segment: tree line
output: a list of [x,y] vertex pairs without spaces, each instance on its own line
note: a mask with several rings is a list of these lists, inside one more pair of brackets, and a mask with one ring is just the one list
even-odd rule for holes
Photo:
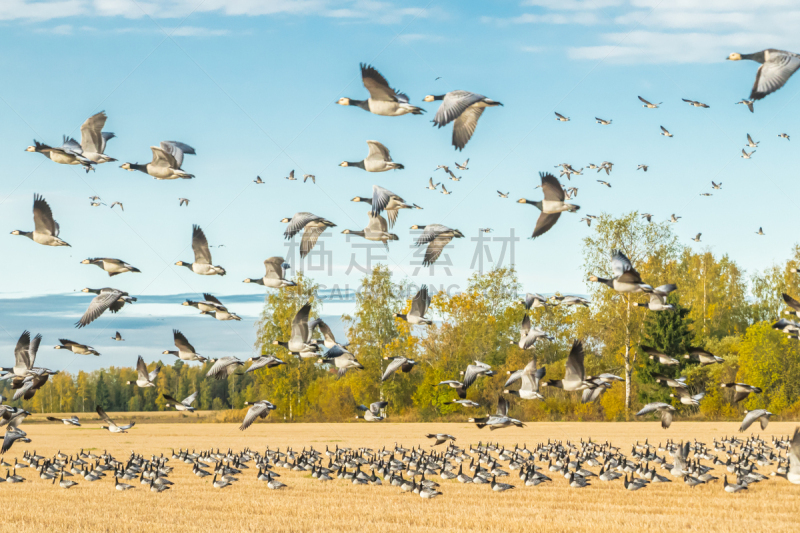
[[[727,255],[715,255],[709,250],[696,251],[680,244],[669,223],[646,223],[636,212],[617,218],[604,215],[594,220],[591,234],[583,240],[583,277],[608,274],[611,249],[621,249],[651,286],[675,282],[679,288],[668,297],[675,310],[655,312],[631,304],[648,302],[645,294],[619,295],[601,284],[586,282],[585,293],[593,305],[566,308],[558,305],[528,310],[532,323],[555,339],[537,342],[531,351],[518,348],[519,326],[526,311],[519,299],[526,291],[537,292],[535,287],[522,287],[512,266],[472,275],[466,288],[455,294],[434,293],[428,316],[436,321],[431,327],[412,327],[392,315],[407,311],[416,288],[409,280],[395,280],[387,267],[380,264],[361,280],[352,314],[342,316],[350,350],[364,367],[337,378],[335,370],[312,359],[296,359],[272,341],[289,339],[292,317],[305,302],[312,302],[312,316],[318,316],[323,308],[315,281],[299,272],[296,286],[268,292],[258,321],[256,347],[261,354],[279,356],[287,365],[240,374],[218,381],[204,377],[211,364],[185,364],[181,359],[163,367],[154,388],[141,389],[125,383],[136,378],[135,368],[112,367],[91,372],[58,373],[29,401],[10,402],[34,412],[89,412],[99,404],[109,411],[152,411],[165,409],[164,393],[181,399],[198,390],[198,410],[243,409],[245,403],[267,398],[277,406],[272,420],[319,421],[352,421],[356,405],[389,400],[388,417],[398,421],[458,420],[494,409],[508,372],[522,368],[532,359],[547,369],[545,379],[560,379],[573,339],[584,341],[586,374],[612,373],[623,377],[595,403],[581,404],[580,394],[548,389],[542,401],[512,400],[511,414],[522,420],[627,420],[644,402],[663,401],[674,403],[683,418],[721,419],[739,417],[744,409],[764,408],[784,417],[800,416],[800,349],[798,343],[770,326],[783,311],[782,293],[800,297],[800,277],[791,270],[800,267],[800,247],[795,246],[788,261],[749,275]],[[460,378],[459,372],[476,359],[491,365],[497,375],[479,378],[468,392],[468,398],[482,405],[474,412],[448,402],[457,396],[451,388],[437,385],[441,381]],[[653,375],[686,376],[691,392],[707,392],[699,407],[687,407],[669,396],[670,390],[654,381]],[[738,381],[758,386],[764,390],[739,404],[732,403],[731,393],[719,384]],[[418,361],[411,373],[397,373],[383,383],[381,377],[390,357],[403,356]],[[724,359],[723,363],[702,367],[682,357],[690,347],[701,347]],[[665,367],[648,359],[640,348],[644,344],[681,360],[678,366]],[[12,397],[8,382],[3,382],[0,395]]]

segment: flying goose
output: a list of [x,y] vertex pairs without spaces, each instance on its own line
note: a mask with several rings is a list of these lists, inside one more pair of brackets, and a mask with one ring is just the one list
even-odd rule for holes
[[648,170],[649,166],[644,164],[640,164],[637,166],[637,170],[642,170],[645,172],[649,171]]
[[742,60],[752,60],[761,64],[757,71],[755,81],[750,94],[750,100],[759,100],[780,89],[800,66],[800,56],[791,52],[773,49],[766,49],[759,52],[749,54],[731,53],[727,59],[735,61]]
[[285,343],[275,340],[272,344],[284,346],[290,352],[298,355],[302,358],[315,357],[320,347],[311,337],[312,331],[309,325],[309,316],[311,309],[311,303],[309,302],[301,307],[292,319],[291,332],[291,336],[289,341]]
[[637,412],[635,416],[643,416],[650,413],[659,412],[661,416],[661,424],[662,428],[667,429],[669,428],[672,422],[672,413],[676,411],[674,407],[668,404],[661,402],[654,402],[646,405],[638,412]]
[[456,437],[452,435],[448,434],[439,433],[437,434],[425,434],[426,438],[435,439],[435,442],[430,446],[433,447],[442,444],[448,441],[448,440],[452,441],[456,441]]
[[242,423],[239,428],[240,431],[244,431],[258,418],[266,419],[271,410],[276,410],[276,406],[267,400],[261,400],[254,402],[245,402],[245,405],[249,405],[251,406],[248,410]]
[[[632,306],[645,307],[655,312],[674,309],[674,305],[666,303],[668,295],[672,292],[677,289],[677,285],[673,284],[666,284],[650,290],[650,303],[644,304],[634,302]],[[698,234],[695,240],[699,242],[700,233]]]
[[166,399],[174,404],[165,404],[165,407],[174,407],[178,411],[183,411],[194,412],[195,408],[191,405],[196,399],[198,395],[198,390],[193,393],[182,401],[178,401],[171,396],[166,394],[161,395]]
[[692,240],[695,242],[701,242],[701,237],[702,233],[698,233]]
[[353,162],[344,161],[338,166],[347,167],[353,167],[360,168],[368,172],[384,172],[389,170],[404,169],[404,165],[393,162],[388,149],[384,145],[377,141],[373,140],[367,140],[369,151],[367,157],[361,161]]
[[399,237],[395,234],[388,232],[388,225],[386,219],[379,215],[375,215],[371,212],[367,212],[369,221],[367,226],[362,230],[354,230],[346,229],[341,232],[344,234],[350,234],[362,237],[369,241],[382,242],[388,251],[388,242],[399,240]]
[[487,107],[502,106],[503,104],[476,93],[460,90],[455,90],[442,95],[428,95],[422,100],[426,102],[443,101],[433,120],[434,125],[440,129],[454,120],[452,140],[452,144],[458,151],[462,150],[469,141],[474,133],[477,123],[483,112]]
[[337,370],[337,374],[339,378],[343,377],[347,371],[354,368],[361,370],[365,368],[356,360],[355,356],[346,349],[339,345],[335,345],[324,354],[317,362],[319,364],[333,364]]
[[739,157],[746,159],[751,159],[751,156],[757,151],[755,150],[754,150],[748,153],[743,148],[742,151],[742,155]]
[[676,366],[681,363],[676,359],[654,348],[643,345],[640,345],[640,349],[645,353],[649,355],[649,359],[662,365],[669,366]]
[[423,261],[423,266],[430,266],[439,258],[444,248],[450,243],[453,238],[463,238],[464,236],[459,230],[450,228],[440,224],[432,224],[428,225],[414,225],[409,229],[416,230],[424,230],[415,243],[417,247],[428,244]]
[[777,137],[784,138],[787,140],[790,140],[790,136],[788,134],[784,133],[781,133],[777,135],[779,136]]
[[[31,335],[28,330],[24,330],[17,342],[14,350],[15,360],[15,365],[11,368],[2,368],[1,370],[7,372],[16,377],[24,378],[33,367],[40,343],[42,338],[42,334],[37,334],[31,341]],[[9,380],[9,374],[3,378]]]
[[345,97],[341,98],[336,102],[340,105],[359,107],[374,114],[384,116],[399,116],[410,113],[417,115],[424,113],[424,109],[410,105],[408,95],[391,88],[387,80],[371,65],[360,64],[363,85],[370,92],[370,97],[366,100],[356,100]]
[[252,357],[247,360],[252,363],[245,373],[252,372],[261,368],[266,368],[270,369],[281,365],[285,365],[286,363],[280,359],[274,356],[260,355],[262,356]]
[[53,349],[64,349],[69,350],[73,353],[83,355],[93,355],[98,356],[102,355],[92,347],[87,345],[80,344],[66,339],[59,339],[60,345],[56,345]]
[[570,118],[564,116],[557,112],[555,112],[556,118],[557,121],[566,122],[570,121]]
[[640,274],[634,269],[629,259],[620,250],[613,250],[611,254],[611,269],[614,277],[610,279],[602,278],[593,275],[589,277],[589,281],[602,283],[608,286],[617,292],[624,293],[645,292],[649,292],[653,289],[642,281]]
[[107,141],[115,137],[114,133],[101,131],[107,119],[106,112],[102,111],[86,119],[80,128],[81,134],[81,147],[82,151],[81,155],[96,164],[112,162],[117,160],[104,154]]
[[463,171],[468,170],[469,157],[464,162],[463,164],[460,164],[456,162],[455,161],[455,165],[457,169]]
[[60,229],[58,223],[54,220],[51,209],[48,204],[41,195],[34,194],[33,214],[35,229],[29,232],[18,230],[11,231],[11,235],[21,235],[29,238],[39,244],[50,246],[71,246],[58,237]]
[[105,312],[107,309],[114,313],[118,312],[126,303],[131,303],[137,300],[135,297],[130,297],[127,292],[112,288],[93,289],[85,288],[81,292],[92,293],[97,295],[92,300],[87,310],[75,325],[78,329],[84,327],[92,322]]
[[676,223],[683,217],[681,216],[677,216],[673,213],[671,216],[669,221],[672,223]]
[[311,179],[313,184],[317,183],[316,182],[316,178],[315,175],[309,174],[304,174],[303,179],[303,183],[304,183],[309,179]]
[[207,239],[199,225],[193,225],[192,246],[195,258],[193,263],[181,261],[176,262],[175,265],[187,267],[193,272],[200,275],[218,275],[223,276],[227,273],[223,267],[212,265],[212,260]]
[[276,256],[265,259],[264,263],[266,274],[261,278],[248,278],[243,281],[245,283],[253,283],[272,288],[279,288],[296,286],[295,282],[285,279],[285,270],[289,268],[289,264],[285,262],[282,257]]
[[179,207],[185,205],[188,207],[190,200],[186,198],[179,198]]
[[504,394],[511,394],[527,400],[545,399],[539,392],[539,385],[540,381],[544,376],[546,372],[546,367],[542,367],[537,370],[534,361],[530,361],[525,367],[520,375],[521,384],[519,390],[504,390]]
[[140,273],[141,271],[135,267],[119,259],[107,258],[89,258],[83,260],[80,264],[92,264],[99,267],[108,273],[110,277],[127,272],[131,272]]
[[417,363],[417,362],[402,356],[394,357],[388,357],[388,356],[383,359],[392,361],[387,367],[381,379],[382,382],[385,381],[398,370],[400,370],[404,373],[410,372]]
[[752,393],[758,394],[762,393],[762,389],[758,387],[742,383],[724,383],[720,384],[721,388],[734,388],[734,403],[737,403],[745,399]]
[[88,174],[88,170],[95,170],[93,166],[94,162],[83,155],[83,150],[80,144],[74,139],[65,135],[62,138],[62,145],[58,147],[52,147],[34,140],[34,144],[25,149],[29,152],[40,153],[57,164],[76,165],[81,164]]
[[156,368],[152,371],[148,373],[147,367],[141,355],[137,358],[137,372],[138,376],[136,381],[127,381],[128,386],[134,384],[141,388],[154,387],[156,386],[154,382],[158,375],[161,369],[161,363],[156,364]]
[[292,218],[283,218],[280,222],[289,224],[284,234],[285,239],[290,239],[302,230],[303,234],[301,241],[300,253],[300,257],[303,258],[313,249],[318,239],[324,232],[327,228],[336,226],[337,225],[321,217],[315,215],[309,212],[298,212]]
[[525,314],[523,317],[520,328],[520,339],[518,343],[510,340],[510,344],[518,344],[519,348],[523,350],[527,350],[533,348],[537,340],[544,339],[551,341],[555,339],[547,334],[539,328],[532,327],[529,315]]
[[177,141],[162,141],[159,147],[151,146],[153,157],[152,161],[146,164],[130,163],[124,163],[121,168],[131,171],[139,171],[147,174],[158,180],[187,179],[195,178],[195,176],[186,172],[181,168],[185,154],[197,155],[195,149],[188,145]]
[[688,99],[683,99],[682,97],[682,101],[683,101],[690,104],[691,106],[699,108],[709,108],[710,106],[701,102]]
[[371,422],[384,420],[385,417],[380,414],[382,409],[388,406],[389,401],[381,401],[370,404],[369,408],[363,405],[357,405],[356,409],[364,412],[363,417],[359,415],[354,416],[357,419],[362,418],[366,421]]
[[673,136],[667,129],[662,126],[660,126],[661,131],[662,129],[661,135],[666,136],[664,137],[672,138]]
[[393,317],[404,320],[412,325],[430,325],[434,322],[424,316],[427,310],[430,305],[431,299],[429,295],[427,285],[423,284],[418,291],[412,300],[410,309],[407,314],[394,313]]
[[60,422],[64,424],[64,425],[81,427],[81,425],[79,420],[77,416],[74,415],[70,418],[58,418],[50,416],[46,416],[48,421]]
[[717,190],[721,189],[722,182],[719,183],[718,184],[713,181],[712,182],[712,188]]
[[132,421],[127,425],[123,426],[119,426],[111,420],[102,407],[98,405],[96,408],[96,411],[99,417],[109,425],[107,426],[101,426],[102,428],[107,430],[112,433],[126,433],[128,429],[132,428],[136,423]]
[[290,181],[296,181],[295,174],[294,176],[295,172],[294,170],[295,169],[291,170],[288,176],[284,178]]
[[[362,202],[367,203],[372,206],[372,215],[380,215],[381,211],[386,211],[389,224],[389,229],[393,227],[397,218],[400,209],[423,209],[415,204],[407,204],[404,199],[392,192],[384,188],[377,185],[373,185],[373,193],[372,198],[366,198],[357,196],[353,198],[352,202]],[[435,189],[432,182],[432,177],[430,184]]]
[[196,353],[195,348],[191,345],[186,337],[178,329],[173,329],[173,335],[174,343],[178,350],[174,351],[164,350],[161,355],[173,355],[184,361],[195,361],[206,362],[206,358]]
[[541,212],[531,238],[535,238],[549,231],[557,222],[562,212],[566,211],[571,212],[577,212],[581,207],[573,204],[565,203],[565,192],[556,178],[551,173],[540,173],[541,183],[541,187],[545,198],[541,201],[533,201],[522,198],[517,202],[536,206]]
[[116,201],[115,201],[111,204],[110,209],[112,209],[117,205],[119,205],[122,211],[124,211],[124,207],[122,202]]
[[606,125],[611,125],[612,121],[613,120],[606,120],[596,117],[595,118],[597,124]]
[[652,220],[652,216],[654,215],[647,213],[645,213],[640,216],[648,221],[649,224]]
[[432,178],[431,176],[429,179],[429,184],[426,188],[430,190],[437,190],[437,187],[442,184],[440,183],[434,184]]
[[590,388],[590,384],[585,380],[584,360],[585,354],[582,341],[575,339],[565,365],[565,374],[563,380],[550,380],[541,384],[543,386],[547,386],[560,388],[566,391],[581,391],[587,388]]
[[790,447],[787,454],[789,459],[789,468],[787,472],[787,480],[793,484],[800,484],[800,428],[796,428],[791,441],[790,442]]
[[648,101],[640,96],[638,96],[638,99],[645,105],[641,106],[645,108],[655,109],[659,107],[662,103],[654,104]]
[[609,188],[611,188],[611,184],[609,182],[601,180],[595,180],[602,185],[604,185],[608,187]]
[[759,143],[760,142],[754,142],[752,138],[749,133],[745,135],[747,135],[747,139],[748,141],[747,146],[752,148],[756,148]]
[[690,347],[687,354],[683,358],[688,359],[696,358],[702,366],[718,363],[725,362],[722,358],[714,355],[702,348],[694,347]]
[[226,357],[219,358],[207,372],[206,377],[212,377],[217,380],[225,379],[231,375],[234,374],[238,366],[242,366],[244,363],[234,356],[224,356]]
[[670,397],[679,399],[681,404],[691,406],[698,406],[700,401],[705,397],[705,391],[693,395],[686,389],[677,388],[675,391],[677,393],[671,393]]
[[502,198],[508,198],[510,193],[511,192],[503,193],[498,190],[497,192],[499,197]]
[[27,437],[27,433],[18,428],[9,428],[6,432],[3,441],[2,448],[0,448],[0,454],[5,454],[13,445],[18,440],[22,442],[29,443],[32,441]]
[[744,99],[735,103],[737,104],[745,104],[752,114],[754,111],[754,105],[753,105],[755,101],[754,99],[748,100]]
[[766,430],[771,416],[774,414],[764,409],[756,409],[745,413],[746,415],[739,429],[739,432],[744,432],[755,422],[759,420],[762,430]]
[[198,308],[201,312],[201,314],[209,315],[221,321],[232,320],[241,320],[241,318],[235,314],[230,312],[216,297],[208,293],[203,293],[203,301],[196,302],[188,299],[181,304],[185,306],[192,306]]
[[759,227],[758,231],[754,233],[756,233],[758,235],[765,235],[765,233],[763,231],[762,227]]
[[468,422],[473,423],[480,429],[489,425],[490,430],[505,428],[513,425],[517,427],[525,427],[525,424],[518,420],[508,416],[509,402],[505,398],[501,397],[498,400],[498,406],[495,414],[479,418],[472,418],[468,419]]

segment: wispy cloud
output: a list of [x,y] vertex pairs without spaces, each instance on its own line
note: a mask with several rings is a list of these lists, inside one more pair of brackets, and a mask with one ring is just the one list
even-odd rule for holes
[[378,0],[205,0],[201,2],[193,0],[1,0],[0,5],[0,20],[18,20],[41,21],[75,17],[87,18],[94,17],[117,17],[135,19],[150,17],[160,19],[183,18],[192,14],[213,13],[229,16],[245,16],[249,17],[279,15],[318,16],[343,19],[368,20],[383,24],[396,24],[413,17],[424,18],[430,16],[431,11],[401,3]]

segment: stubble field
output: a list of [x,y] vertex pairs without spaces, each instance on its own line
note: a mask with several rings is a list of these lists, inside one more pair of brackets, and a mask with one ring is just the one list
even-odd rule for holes
[[[359,486],[338,478],[324,484],[305,473],[276,468],[289,488],[277,491],[256,480],[256,468],[245,469],[231,488],[213,489],[210,478],[201,479],[192,474],[190,465],[171,459],[173,489],[157,495],[135,481],[135,490],[116,492],[112,475],[91,484],[76,476],[79,485],[66,491],[38,478],[32,467],[18,470],[28,481],[18,484],[0,484],[4,509],[0,530],[18,533],[48,531],[239,531],[412,532],[453,531],[495,532],[534,531],[645,531],[649,533],[675,531],[796,531],[800,522],[800,488],[779,477],[753,485],[741,494],[724,493],[721,480],[692,489],[677,480],[628,493],[620,481],[608,483],[594,479],[591,487],[572,490],[562,476],[545,471],[554,482],[526,488],[515,471],[502,480],[518,486],[513,490],[496,494],[487,486],[440,480],[442,496],[429,501],[391,486]],[[402,424],[380,423],[320,424],[255,424],[244,433],[234,424],[178,423],[167,418],[141,419],[128,434],[110,434],[87,416],[81,429],[54,424],[24,424],[32,443],[15,445],[3,458],[11,464],[27,449],[48,457],[59,451],[75,454],[82,448],[99,454],[105,450],[124,461],[133,449],[148,458],[153,454],[170,457],[173,448],[240,450],[246,447],[263,452],[265,448],[339,447],[393,448],[395,442],[430,449],[425,433],[452,433],[461,448],[489,439],[509,447],[525,443],[529,449],[548,439],[609,441],[628,454],[633,443],[647,439],[655,445],[662,441],[696,439],[710,443],[713,438],[735,433],[738,422],[676,423],[666,432],[656,423],[530,423],[525,429],[479,430],[470,424]],[[772,422],[762,437],[791,434],[797,422]],[[111,415],[120,424],[129,416]],[[774,467],[760,467],[759,471],[767,475]],[[725,469],[716,468],[720,479]]]

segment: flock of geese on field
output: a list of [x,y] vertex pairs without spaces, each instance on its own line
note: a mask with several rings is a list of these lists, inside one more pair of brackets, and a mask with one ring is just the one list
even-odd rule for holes
[[[621,481],[623,490],[636,491],[657,483],[682,482],[691,488],[721,480],[723,491],[736,494],[773,477],[783,477],[793,484],[800,484],[800,427],[792,437],[775,437],[769,442],[754,436],[744,439],[733,437],[715,438],[711,445],[698,441],[652,445],[646,440],[632,445],[629,454],[607,442],[581,441],[577,443],[547,440],[529,449],[526,444],[509,448],[496,444],[480,442],[465,449],[455,445],[456,437],[448,434],[428,434],[432,447],[447,443],[444,452],[428,451],[419,446],[408,449],[396,443],[393,448],[325,448],[324,452],[309,446],[300,452],[266,448],[263,454],[251,449],[238,452],[172,450],[171,457],[152,455],[149,459],[132,451],[128,457],[118,459],[106,452],[99,455],[82,450],[72,456],[58,451],[52,458],[25,451],[21,461],[15,458],[13,465],[3,460],[0,467],[6,467],[6,478],[0,477],[0,482],[17,483],[26,481],[22,474],[29,467],[43,480],[66,490],[80,484],[80,478],[89,483],[113,479],[115,491],[135,490],[137,482],[146,490],[158,493],[178,487],[169,477],[175,469],[167,462],[184,463],[198,479],[211,478],[211,487],[218,489],[230,487],[246,477],[264,482],[270,490],[287,489],[276,470],[293,471],[323,482],[339,479],[354,485],[388,485],[428,500],[437,497],[448,483],[483,484],[495,492],[555,483],[553,479],[563,478],[570,488],[584,488],[594,483]],[[769,474],[759,473],[759,468],[774,467]],[[509,483],[514,477],[520,478],[517,484]]]
[[[467,457],[452,442],[443,456],[412,450],[374,453],[369,450],[338,450],[325,468],[313,448],[300,454],[276,452],[229,454],[184,454],[176,458],[199,465],[204,461],[216,461],[214,486],[226,486],[236,467],[253,460],[259,467],[259,478],[281,487],[270,471],[272,464],[304,469],[323,479],[334,473],[357,482],[376,483],[375,472],[428,498],[438,494],[435,482],[424,480],[424,474],[450,476],[453,464]],[[652,445],[636,448],[630,462],[617,449],[588,442],[579,446],[557,443],[540,444],[534,452],[516,449],[512,452],[480,446],[469,451],[481,458],[469,466],[476,476],[457,475],[478,484],[491,472],[494,491],[511,487],[493,479],[507,474],[496,468],[497,461],[508,460],[527,482],[538,479],[534,459],[549,457],[551,467],[569,476],[571,486],[582,486],[593,473],[582,471],[581,463],[602,467],[601,475],[632,474],[633,458],[648,461],[666,465]],[[503,392],[527,400],[541,399],[540,386],[581,393],[583,402],[595,401],[621,377],[608,374],[585,376],[581,340],[574,340],[562,379],[542,381],[547,370],[531,363],[510,375]],[[131,457],[124,464],[107,455],[95,459],[94,471],[79,456],[45,459],[26,452],[26,458],[45,475],[60,476],[60,486],[68,488],[71,482],[62,478],[78,471],[101,479],[105,470],[114,470],[117,488],[130,486],[118,481],[139,474],[155,491],[168,487],[166,459]],[[309,320],[310,304],[303,305],[293,319],[290,339],[272,341],[292,354],[336,367],[338,375],[363,367],[321,319]],[[57,164],[81,165],[88,172],[100,164],[117,161],[104,153],[114,134],[103,130],[108,116],[102,111],[87,119],[81,127],[81,143],[66,135],[58,148],[35,141],[26,151],[40,153]],[[423,102],[442,102],[432,122],[440,128],[453,122],[452,145],[460,151],[469,142],[485,109],[503,104],[476,93],[459,90],[424,97]],[[426,110],[410,104],[409,96],[394,89],[374,67],[361,64],[362,81],[370,96],[365,101],[344,97],[336,103],[384,116],[421,115]],[[370,204],[368,225],[362,230],[344,229],[344,233],[387,244],[400,238],[391,232],[400,210],[422,208],[375,184],[371,196],[356,196],[352,201]],[[25,330],[16,346],[14,367],[2,369],[0,380],[9,380],[15,392],[13,399],[30,399],[56,371],[34,365],[41,337]],[[753,111],[754,102],[781,88],[800,65],[800,55],[770,49],[752,54],[730,54],[729,60],[749,59],[760,63],[749,100],[739,101]],[[619,293],[642,293],[650,301],[633,304],[655,312],[672,310],[666,299],[678,286],[669,284],[654,288],[643,281],[624,253],[611,251],[612,278],[589,277]],[[776,459],[775,449],[786,448],[791,466],[786,476],[794,483],[800,482],[797,431],[792,440],[774,441],[771,449],[763,441],[731,439],[721,445],[731,459],[733,446],[739,446],[737,469],[736,491],[755,481],[753,456]],[[577,187],[564,188],[552,173],[540,173],[543,200],[519,199],[519,203],[533,204],[540,212],[532,237],[543,235],[557,223],[562,212],[578,212],[579,206],[566,202],[577,195]],[[151,163],[123,163],[120,168],[145,173],[158,180],[191,179],[195,176],[182,168],[185,155],[196,155],[195,149],[182,141],[164,141],[153,147]],[[47,246],[71,246],[60,238],[60,228],[47,201],[37,193],[33,205],[34,230],[11,232]],[[300,257],[308,255],[324,231],[337,225],[308,211],[281,220],[289,225],[283,235],[289,240],[301,232]],[[115,313],[138,300],[122,290],[108,287],[82,290],[95,295],[76,327],[86,327],[108,310]],[[423,265],[432,265],[452,239],[465,237],[460,231],[440,224],[410,226],[421,232],[416,246],[427,245]],[[175,263],[203,276],[226,275],[226,268],[213,264],[209,243],[201,227],[192,226],[194,260]],[[343,161],[340,166],[378,172],[403,169],[382,143],[370,140],[368,154],[362,161]],[[495,375],[490,366],[477,360],[456,379],[440,382],[458,394],[452,402],[471,409],[480,405],[466,398],[467,390],[479,376]],[[19,425],[30,413],[22,408],[0,404],[0,427],[6,426],[2,454],[18,441],[31,442]],[[266,259],[264,276],[243,280],[269,288],[295,287],[295,283],[285,277],[289,264],[280,256]],[[218,320],[241,320],[217,298],[206,292],[201,300],[182,303]],[[424,284],[412,301],[410,311],[394,316],[413,325],[433,324],[425,315],[431,299]],[[591,303],[581,297],[528,294],[523,302],[526,310],[554,305],[587,306]],[[525,424],[508,416],[509,401],[500,396],[497,413],[468,419],[481,427],[500,428]],[[674,390],[672,396],[687,406],[697,406],[705,393],[691,393],[683,378],[656,375],[657,382]],[[141,271],[126,261],[113,258],[87,258],[81,262],[99,267],[111,276]],[[526,350],[551,337],[533,325],[527,312],[520,327],[519,348]],[[162,352],[187,361],[206,361],[179,330],[172,330],[176,350]],[[213,359],[208,378],[225,379],[246,363],[232,355]],[[154,387],[161,366],[150,371],[140,355],[137,362],[138,379],[128,383],[140,387]],[[277,407],[263,399],[249,405],[241,430]],[[398,356],[387,365],[381,381],[412,370],[417,362]],[[664,429],[670,426],[675,408],[663,402],[646,405],[637,415],[659,412]],[[357,406],[366,421],[382,421],[387,401]],[[93,347],[61,338],[55,347],[83,355],[100,355]],[[251,357],[247,372],[287,364],[276,356]],[[702,348],[693,348],[684,356],[705,366],[723,361]],[[758,420],[765,429],[772,414],[761,408],[745,414],[741,432]],[[727,383],[737,402],[762,389],[743,383]],[[192,413],[197,391],[181,401],[165,395],[171,407]],[[99,405],[97,411],[111,433],[124,433],[135,424],[116,425]],[[660,365],[677,365],[679,361],[648,346],[642,349]],[[676,467],[689,483],[708,473],[696,462],[693,469]],[[798,339],[800,323],[782,319],[773,326]],[[402,479],[402,470],[422,469],[423,479],[419,485]],[[690,465],[683,447],[669,444],[677,464]],[[643,488],[654,475],[624,481],[628,489]],[[559,176],[581,175],[582,170],[563,162]],[[800,317],[800,302],[784,294],[790,313]],[[606,161],[586,167],[610,175],[614,164]],[[430,177],[427,189],[453,193]],[[438,165],[455,183],[461,180],[447,165]],[[67,419],[49,418],[71,426],[80,426],[77,416]],[[694,443],[695,458],[708,451],[703,444]],[[654,109],[661,106],[639,97],[645,108]],[[469,159],[454,166],[459,172],[468,170]],[[683,99],[696,108],[710,107],[700,101]],[[374,471],[371,478],[359,470],[366,464]],[[556,112],[556,121],[569,122],[570,118]],[[106,205],[93,195],[90,206]],[[600,125],[611,125],[613,120],[596,118]],[[306,174],[302,180],[316,182],[316,175]],[[189,206],[189,198],[179,198],[179,206]],[[748,133],[748,148],[758,146]],[[661,136],[674,137],[661,125]],[[580,220],[591,226],[593,215]],[[637,168],[647,172],[649,166],[641,163]],[[507,388],[519,380],[519,390]],[[293,169],[286,180],[296,181]],[[125,209],[118,200],[110,205]],[[255,185],[267,183],[257,176]],[[113,340],[124,341],[118,331]],[[324,339],[314,338],[317,329]],[[497,191],[502,199],[510,194]],[[649,222],[653,214],[642,214]],[[490,472],[479,465],[493,466]],[[672,214],[671,222],[682,218]],[[577,462],[566,461],[573,454]],[[71,463],[73,472],[64,469]]]

